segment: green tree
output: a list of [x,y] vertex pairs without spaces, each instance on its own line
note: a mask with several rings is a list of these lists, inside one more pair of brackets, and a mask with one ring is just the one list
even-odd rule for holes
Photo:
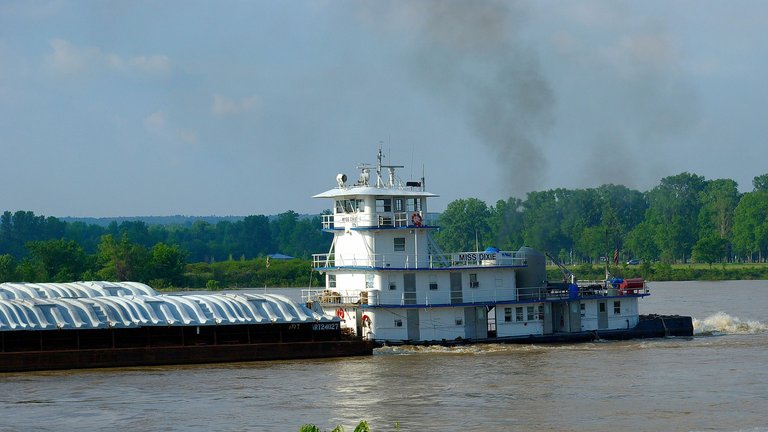
[[485,249],[482,245],[491,246],[485,242],[492,241],[490,228],[488,222],[490,211],[484,202],[476,198],[454,200],[448,205],[445,212],[439,217],[440,232],[435,236],[438,244],[444,251],[470,251],[478,248]]
[[680,174],[663,178],[660,185],[651,190],[648,194],[649,208],[646,214],[646,220],[650,223],[654,233],[654,238],[663,260],[670,262],[677,260],[686,261],[686,257],[690,255],[693,245],[697,241],[698,227],[697,221],[701,206],[700,195],[705,185],[704,177],[685,172]]
[[725,252],[725,248],[726,240],[715,234],[699,239],[693,248],[692,257],[695,261],[708,263],[711,269],[713,263],[721,260]]
[[29,242],[26,247],[30,250],[30,255],[27,259],[31,262],[33,267],[36,267],[42,270],[42,280],[37,281],[46,282],[50,281],[57,282],[68,282],[80,279],[80,277],[87,269],[88,259],[86,254],[82,247],[74,241],[70,240],[58,239],[60,240],[50,240]]
[[515,198],[509,198],[507,201],[499,200],[494,207],[489,209],[490,214],[488,221],[490,232],[490,241],[497,247],[503,250],[516,250],[524,245],[522,234],[524,217],[522,200]]
[[734,217],[733,238],[734,245],[739,254],[747,257],[749,261],[754,261],[757,254],[757,260],[761,262],[764,258],[764,253],[768,247],[768,206],[768,191],[756,191],[743,195],[736,208]]
[[5,282],[11,282],[16,280],[16,262],[14,257],[10,254],[4,254],[0,256],[0,283]]
[[766,174],[760,175],[753,178],[753,183],[754,191],[764,191],[768,192],[768,173]]
[[734,214],[740,198],[738,190],[738,185],[735,181],[727,179],[707,181],[705,188],[700,194],[701,208],[698,219],[699,238],[704,239],[716,235],[723,240],[725,249],[724,256],[730,257]]
[[654,237],[654,228],[649,222],[645,221],[637,225],[627,236],[626,245],[634,257],[641,258],[644,263],[649,263],[659,257],[659,252],[657,244]]
[[157,243],[151,249],[148,272],[150,280],[154,280],[159,281],[154,285],[169,286],[181,286],[183,283],[183,278],[186,261],[186,253],[177,245],[167,245],[163,243]]
[[111,234],[103,235],[98,248],[97,261],[100,266],[98,273],[99,277],[105,280],[128,281],[146,281],[146,273],[149,255],[145,247],[130,241],[127,235],[123,235],[120,241],[115,241]]
[[562,210],[558,204],[558,192],[554,190],[540,192],[531,192],[527,194],[527,198],[523,204],[524,210],[524,225],[523,238],[526,245],[544,251],[557,251],[570,248],[570,243],[564,240],[561,230],[562,222]]

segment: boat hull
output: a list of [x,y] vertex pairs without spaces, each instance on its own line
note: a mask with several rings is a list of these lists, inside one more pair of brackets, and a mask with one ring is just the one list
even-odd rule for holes
[[416,342],[406,341],[387,341],[381,345],[429,345],[454,346],[472,344],[502,343],[507,344],[536,344],[559,343],[573,343],[590,342],[598,340],[622,340],[671,337],[693,337],[693,326],[692,317],[672,315],[667,316],[657,315],[642,315],[637,326],[627,329],[594,330],[590,331],[559,333],[555,333],[543,335],[531,335],[507,337],[471,339],[463,339],[432,341],[420,341]]

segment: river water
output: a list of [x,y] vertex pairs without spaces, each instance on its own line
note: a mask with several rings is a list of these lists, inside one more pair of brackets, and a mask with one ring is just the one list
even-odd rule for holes
[[695,317],[696,337],[561,345],[488,345],[457,348],[382,348],[371,357],[208,365],[0,374],[0,431],[140,430],[165,431],[297,431],[303,423],[314,423],[326,431],[341,423],[350,432],[360,420],[367,420],[374,431],[482,431],[508,430],[525,431],[560,430],[616,431],[768,431],[768,281],[743,281],[735,282],[689,282],[651,283],[651,296],[641,300],[641,313],[683,314]]

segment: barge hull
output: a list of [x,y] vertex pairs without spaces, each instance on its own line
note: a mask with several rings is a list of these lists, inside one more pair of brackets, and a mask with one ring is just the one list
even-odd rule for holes
[[0,354],[0,372],[11,372],[70,369],[194,364],[318,358],[371,355],[375,344],[358,340],[337,340],[339,341],[292,342],[206,346],[151,347],[104,349],[87,349],[77,350],[8,352]]

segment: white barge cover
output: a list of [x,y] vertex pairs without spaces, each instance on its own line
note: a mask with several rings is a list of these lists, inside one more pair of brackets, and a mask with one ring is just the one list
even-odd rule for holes
[[284,296],[271,294],[212,294],[162,295],[144,284],[133,282],[78,282],[74,283],[0,283],[0,331],[31,330],[122,328],[153,326],[194,326],[251,324],[322,322],[339,322],[339,317],[319,314]]

